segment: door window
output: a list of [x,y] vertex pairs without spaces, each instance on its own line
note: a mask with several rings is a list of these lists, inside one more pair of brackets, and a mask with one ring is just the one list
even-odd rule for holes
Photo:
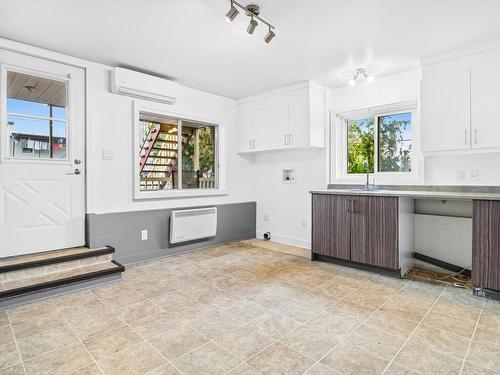
[[7,119],[9,140],[8,157],[12,158],[35,159],[46,159],[63,160],[67,159],[67,82],[13,71],[7,71]]

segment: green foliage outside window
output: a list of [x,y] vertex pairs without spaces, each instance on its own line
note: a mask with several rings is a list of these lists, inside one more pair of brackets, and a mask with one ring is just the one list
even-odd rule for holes
[[[378,171],[383,172],[411,172],[411,152],[412,148],[411,131],[411,112],[407,113],[403,113],[378,117],[377,129],[375,129],[375,117],[371,117],[357,120],[348,120],[347,125],[348,157],[347,171],[349,174],[366,173],[368,169],[370,173],[374,172],[375,147],[378,147]],[[375,145],[375,130],[378,130],[378,146]]]
[[364,118],[366,119],[352,120],[347,122],[348,146],[348,168],[347,172],[350,174],[361,173],[366,173],[367,169],[372,173],[374,172],[374,118]]
[[[215,158],[214,132],[214,128],[209,126],[199,129],[199,168],[202,173],[213,173]],[[188,144],[184,147],[182,163],[183,163],[183,171],[194,171],[195,143],[195,137],[193,133]]]

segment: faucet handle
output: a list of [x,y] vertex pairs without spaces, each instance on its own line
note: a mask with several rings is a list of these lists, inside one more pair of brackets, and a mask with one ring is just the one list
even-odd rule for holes
[[372,184],[372,186],[375,186],[375,177],[373,177]]

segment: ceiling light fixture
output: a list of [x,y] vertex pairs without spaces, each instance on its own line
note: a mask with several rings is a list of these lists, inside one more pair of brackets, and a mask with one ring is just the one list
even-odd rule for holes
[[236,8],[233,3],[233,1],[231,1],[231,7],[227,13],[226,14],[226,19],[230,22],[232,22],[236,17],[239,13],[239,12]]
[[226,14],[226,18],[230,23],[234,20],[239,13],[238,8],[240,8],[250,19],[247,31],[250,35],[254,33],[255,29],[258,25],[257,20],[263,23],[268,26],[269,30],[264,38],[264,42],[268,45],[275,36],[275,32],[272,30],[276,28],[275,27],[260,17],[260,9],[258,5],[251,4],[246,6],[241,5],[241,4],[234,0],[230,0],[231,6],[229,10]]
[[253,15],[252,17],[247,28],[247,32],[251,35],[252,35],[255,29],[258,25],[258,22],[254,20]]
[[370,75],[368,75],[365,68],[358,68],[355,73],[354,77],[348,81],[348,85],[352,86],[356,85],[359,81],[370,83],[374,81],[374,77]]

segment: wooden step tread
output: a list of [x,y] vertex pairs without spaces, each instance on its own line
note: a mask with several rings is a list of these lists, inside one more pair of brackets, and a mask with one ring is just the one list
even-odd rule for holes
[[71,284],[78,282],[122,272],[125,270],[124,266],[113,260],[112,261],[77,268],[65,271],[57,272],[46,275],[9,282],[4,282],[0,287],[0,300],[16,296]]
[[72,248],[46,252],[35,254],[31,254],[19,256],[0,259],[0,274],[2,273],[43,266],[51,264],[59,263],[94,257],[102,255],[114,253],[115,249],[111,246],[98,247],[100,248],[91,249],[84,247]]

